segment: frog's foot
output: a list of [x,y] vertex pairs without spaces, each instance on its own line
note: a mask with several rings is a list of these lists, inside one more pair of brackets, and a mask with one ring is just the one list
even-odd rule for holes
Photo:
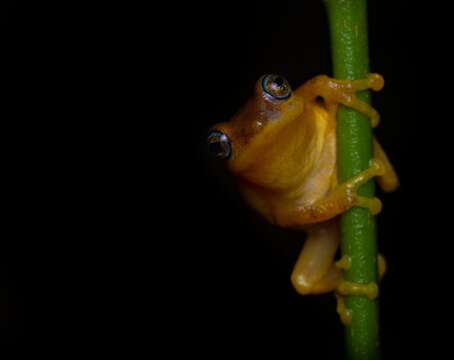
[[351,324],[352,317],[351,312],[347,307],[345,303],[345,296],[365,296],[371,300],[378,298],[378,292],[379,292],[377,283],[373,282],[366,284],[362,284],[341,280],[337,287],[335,291],[337,302],[337,311],[340,317],[342,323],[346,326]]
[[306,95],[313,95],[323,97],[327,105],[333,105],[342,104],[364,114],[370,118],[372,127],[374,128],[379,124],[380,117],[377,111],[368,104],[362,101],[356,96],[356,92],[359,91],[370,89],[377,91],[381,90],[384,85],[384,80],[382,76],[375,73],[370,73],[366,79],[354,80],[337,80],[324,75],[318,76],[312,79],[303,87],[302,92]]
[[[377,284],[373,282],[366,284],[360,284],[346,281],[341,279],[338,283],[335,289],[334,288],[337,301],[337,311],[342,323],[347,326],[351,323],[351,312],[347,307],[345,303],[345,296],[351,295],[358,296],[365,296],[372,300],[377,298],[379,290]],[[335,262],[335,267],[341,270],[348,270],[351,266],[351,261],[350,257],[344,255],[341,259]],[[384,258],[380,253],[377,258],[377,262],[379,278],[381,281],[386,271],[386,263]]]
[[332,196],[338,200],[338,201],[346,203],[348,209],[349,208],[357,206],[369,209],[372,215],[380,213],[382,206],[381,201],[376,197],[370,198],[358,195],[357,192],[360,187],[374,177],[383,175],[384,171],[384,167],[380,160],[376,159],[372,159],[370,162],[370,167],[347,181],[339,185],[333,192]]

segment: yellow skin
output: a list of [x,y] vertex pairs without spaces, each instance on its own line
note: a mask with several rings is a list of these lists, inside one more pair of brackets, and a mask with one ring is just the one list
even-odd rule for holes
[[[398,187],[398,177],[379,143],[374,138],[374,158],[369,168],[345,183],[338,184],[336,169],[336,114],[339,103],[368,115],[374,128],[378,124],[379,115],[373,108],[358,99],[354,94],[360,90],[371,89],[377,91],[383,87],[383,78],[377,74],[370,74],[367,79],[352,81],[332,79],[322,75],[310,80],[291,93],[289,85],[283,78],[270,75],[263,77],[257,82],[254,95],[230,121],[215,125],[212,129],[215,133],[226,134],[230,147],[230,157],[226,165],[236,177],[241,191],[247,203],[270,222],[281,227],[305,230],[308,236],[291,276],[292,283],[299,294],[316,294],[335,291],[339,298],[338,310],[344,323],[349,323],[349,316],[341,297],[348,294],[376,297],[378,288],[375,283],[363,285],[342,281],[342,270],[349,267],[349,259],[343,258],[336,263],[334,258],[339,245],[338,216],[353,206],[367,207],[374,215],[381,211],[381,204],[378,198],[365,198],[357,195],[357,189],[373,177],[377,176],[377,182],[384,191],[392,191]],[[385,270],[384,259],[380,257],[378,262],[381,277]]]

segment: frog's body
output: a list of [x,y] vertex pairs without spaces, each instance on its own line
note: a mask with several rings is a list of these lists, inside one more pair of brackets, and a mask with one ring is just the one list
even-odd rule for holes
[[[281,214],[312,204],[326,196],[327,193],[337,185],[336,166],[336,132],[335,125],[327,110],[316,104],[308,104],[303,111],[294,121],[295,126],[288,129],[283,129],[276,138],[277,142],[276,146],[282,151],[283,147],[289,157],[273,164],[272,156],[283,156],[279,154],[268,155],[265,151],[258,156],[253,167],[260,167],[261,171],[257,171],[252,167],[248,169],[261,177],[258,182],[252,182],[247,179],[250,173],[245,173],[246,179],[239,177],[240,188],[247,202],[272,223],[289,227],[305,227],[305,223],[288,224]],[[262,170],[268,167],[267,174]],[[276,163],[279,168],[276,172]]]
[[338,216],[353,206],[361,206],[369,208],[373,214],[380,212],[381,204],[377,198],[365,198],[355,194],[358,187],[377,175],[378,182],[385,191],[393,191],[398,185],[398,179],[388,159],[378,142],[374,140],[374,159],[370,168],[343,184],[339,184],[336,175],[336,115],[338,104],[344,104],[370,116],[373,126],[377,125],[379,117],[376,111],[368,105],[358,100],[355,95],[356,91],[371,88],[379,91],[383,85],[383,77],[372,73],[368,79],[353,81],[331,79],[325,76],[319,76],[306,83],[292,93],[286,80],[276,75],[266,75],[257,82],[254,97],[228,122],[215,125],[209,139],[209,144],[214,145],[218,156],[228,158],[228,167],[237,178],[242,193],[248,204],[273,224],[288,228],[303,229],[309,234],[293,273],[292,281],[297,291],[303,294],[318,293],[338,289],[342,271],[333,262],[339,242]]

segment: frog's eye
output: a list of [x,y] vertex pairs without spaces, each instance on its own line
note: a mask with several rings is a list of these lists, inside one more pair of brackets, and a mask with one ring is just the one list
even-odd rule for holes
[[262,87],[265,92],[266,93],[271,96],[275,99],[281,100],[288,99],[291,95],[291,88],[289,84],[285,78],[279,75],[273,74],[263,76],[262,81]]
[[216,158],[223,159],[230,159],[232,152],[232,147],[229,139],[226,134],[220,131],[214,130],[209,133],[207,141],[208,143],[208,148],[211,154],[213,154]]

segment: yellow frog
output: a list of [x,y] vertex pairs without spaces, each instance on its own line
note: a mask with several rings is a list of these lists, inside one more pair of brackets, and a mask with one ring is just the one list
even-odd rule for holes
[[[349,265],[347,259],[335,262],[334,258],[339,244],[338,216],[353,206],[367,207],[374,215],[381,211],[380,199],[358,196],[357,189],[376,175],[378,184],[385,191],[392,191],[399,186],[398,178],[391,164],[379,143],[374,139],[374,158],[367,169],[345,183],[338,184],[336,166],[336,114],[339,103],[366,114],[371,120],[372,128],[378,125],[379,115],[373,108],[356,97],[356,92],[368,89],[379,91],[385,83],[381,75],[373,74],[362,80],[336,80],[323,75],[317,76],[293,91],[286,79],[279,75],[269,74],[261,77],[256,83],[254,95],[230,121],[213,126],[208,136],[208,148],[216,157],[226,160],[228,168],[238,179],[239,187],[247,203],[273,224],[286,228],[303,229],[308,235],[291,277],[292,284],[300,294],[316,294],[333,291],[339,294],[362,294],[373,298],[377,292],[376,286],[347,283],[342,281],[342,269]],[[344,323],[349,321],[341,303],[338,308]],[[384,260],[379,258],[379,274],[384,274]]]

